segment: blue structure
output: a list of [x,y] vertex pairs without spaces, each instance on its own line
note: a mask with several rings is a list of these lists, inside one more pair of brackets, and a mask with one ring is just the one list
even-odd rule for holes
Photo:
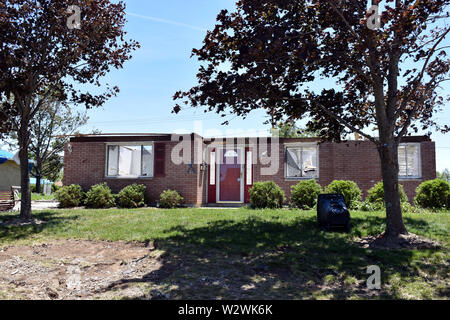
[[[0,165],[4,163],[9,160],[14,161],[14,156],[12,153],[2,150],[0,150]],[[34,164],[31,160],[29,163],[29,171],[31,172],[32,169]]]
[[0,164],[2,164],[9,160],[12,160],[14,156],[14,155],[8,152],[1,150],[0,151]]

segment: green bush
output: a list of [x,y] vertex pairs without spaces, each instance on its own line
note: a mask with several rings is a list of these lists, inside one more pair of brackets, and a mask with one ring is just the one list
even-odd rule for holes
[[[366,199],[368,202],[376,204],[380,204],[384,207],[385,202],[384,197],[384,186],[382,181],[373,186],[368,192],[368,195]],[[408,198],[404,190],[403,186],[399,183],[399,192],[400,202],[402,203],[406,203],[408,202]]]
[[[30,189],[31,193],[37,193],[37,191],[36,184],[30,184]],[[41,182],[41,186],[40,188],[42,189],[40,190],[41,192],[39,193],[43,195],[44,194],[43,189],[44,191],[44,186]]]
[[163,208],[168,208],[170,209],[179,207],[183,204],[184,200],[184,199],[177,191],[173,190],[166,190],[160,194],[160,207]]
[[87,207],[92,208],[110,208],[115,206],[115,197],[112,192],[110,188],[108,187],[106,183],[102,183],[91,187],[91,188],[86,194],[86,198],[85,203]]
[[365,201],[353,201],[351,207],[352,209],[360,211],[364,211],[368,212],[384,210],[384,205],[383,203],[371,202],[367,200]]
[[328,185],[325,190],[325,193],[332,194],[343,194],[346,205],[349,208],[354,208],[355,201],[362,201],[362,191],[355,182],[346,180],[335,180]]
[[416,191],[415,204],[423,208],[437,209],[448,208],[450,207],[450,185],[447,181],[439,179],[434,180],[426,181],[421,184],[417,187]]
[[423,209],[418,207],[419,206],[414,206],[412,205],[408,202],[402,202],[401,204],[401,208],[403,213],[424,213],[427,211]]
[[283,191],[275,182],[271,181],[264,182],[256,182],[253,187],[249,191],[250,197],[250,201],[252,208],[269,208],[273,209],[277,208],[281,208],[286,200],[285,195]]
[[308,209],[312,208],[316,205],[318,197],[322,192],[321,186],[313,179],[309,180],[305,180],[300,182],[296,185],[291,187],[291,203],[295,206],[302,209]]
[[117,201],[119,206],[123,208],[136,208],[144,206],[145,202],[145,194],[146,186],[142,185],[133,184],[126,187],[121,190],[117,196]]
[[53,194],[54,193],[57,192],[60,188],[61,187],[57,186],[54,182],[51,186],[51,190]]
[[82,202],[84,194],[80,185],[70,185],[70,186],[66,186],[62,187],[55,193],[55,197],[59,202],[59,206],[62,208],[67,208],[78,207]]

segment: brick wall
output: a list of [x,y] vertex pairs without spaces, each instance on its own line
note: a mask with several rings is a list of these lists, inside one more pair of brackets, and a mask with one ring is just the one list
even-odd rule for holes
[[[160,142],[165,144],[165,176],[161,177],[134,179],[105,178],[106,146],[105,142],[71,142],[72,152],[68,151],[66,146],[64,162],[64,185],[79,184],[86,191],[92,186],[99,183],[106,182],[113,192],[117,193],[125,186],[135,183],[147,185],[147,195],[153,204],[159,199],[159,195],[165,190],[170,189],[176,190],[184,197],[187,204],[197,206],[202,205],[204,201],[202,196],[203,184],[203,173],[200,173],[200,164],[193,165],[197,174],[187,173],[189,165],[185,164],[177,165],[171,161],[171,155],[173,147],[179,142]],[[196,149],[202,149],[202,141],[197,139],[198,145]],[[194,154],[191,155],[193,160]]]
[[[123,179],[105,178],[106,145],[104,141],[92,142],[88,140],[80,141],[71,141],[72,152],[65,151],[64,185],[80,184],[86,192],[94,184],[106,182],[116,194],[125,186],[135,183],[147,185],[147,195],[152,203],[159,199],[160,193],[167,189],[177,190],[184,197],[187,204],[198,206],[207,203],[207,171],[200,172],[200,161],[194,165],[196,174],[188,173],[188,164],[175,165],[171,160],[171,155],[173,148],[178,142],[172,141],[165,141],[165,176],[148,179]],[[319,144],[319,177],[318,182],[324,187],[334,180],[354,180],[363,191],[365,196],[370,188],[381,179],[381,170],[379,157],[375,146],[370,142],[366,141],[360,142],[352,141],[340,144],[327,142]],[[415,195],[415,190],[421,182],[436,178],[435,142],[420,140],[421,151],[422,179],[400,181],[411,202]],[[310,139],[282,139],[277,149],[280,164],[277,173],[271,176],[265,176],[261,174],[262,166],[258,161],[253,170],[253,181],[263,181],[272,180],[282,187],[289,199],[291,186],[297,184],[298,180],[285,179],[284,156],[284,142],[310,142],[315,141]],[[197,151],[204,162],[206,146],[201,137],[195,135],[192,145],[192,160],[194,164],[194,155]]]
[[[378,152],[374,144],[368,141],[351,141],[347,143],[333,143],[327,142],[319,144],[319,176],[318,183],[323,187],[325,187],[334,180],[351,180],[357,183],[363,192],[363,197],[367,197],[367,191],[381,180],[381,167]],[[431,141],[421,141],[421,148],[422,179],[406,180],[400,180],[411,202],[414,199],[417,186],[424,181],[436,178],[435,143]],[[284,179],[284,144],[287,140],[281,140],[278,151],[281,162],[280,169],[276,175],[272,176],[262,176],[261,171],[262,167],[259,163],[255,168],[255,181],[266,181],[271,180],[276,182],[284,191],[287,197],[290,197],[291,186],[297,184],[299,180]],[[301,141],[303,140],[289,140],[288,142]]]

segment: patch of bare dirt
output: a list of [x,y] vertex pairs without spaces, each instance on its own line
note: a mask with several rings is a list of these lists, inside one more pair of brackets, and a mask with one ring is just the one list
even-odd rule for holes
[[394,238],[390,237],[384,237],[384,235],[376,236],[370,236],[363,238],[354,240],[354,243],[364,248],[395,250],[402,249],[406,250],[423,249],[438,249],[442,246],[438,242],[410,233],[406,235],[400,235]]
[[109,291],[111,284],[129,279],[139,278],[146,274],[153,272],[161,267],[157,254],[153,254],[154,249],[152,244],[146,245],[117,242],[61,240],[53,243],[30,246],[7,247],[0,250],[0,294],[3,298],[24,299],[112,299],[126,296],[130,298],[139,297],[145,294],[139,286],[122,286]]

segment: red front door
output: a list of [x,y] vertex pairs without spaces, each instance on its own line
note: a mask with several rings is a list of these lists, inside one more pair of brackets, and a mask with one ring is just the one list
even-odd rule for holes
[[220,164],[220,181],[219,200],[227,202],[241,202],[241,163],[240,159],[242,159],[241,154],[241,150],[237,149],[231,150],[222,150],[222,160]]

